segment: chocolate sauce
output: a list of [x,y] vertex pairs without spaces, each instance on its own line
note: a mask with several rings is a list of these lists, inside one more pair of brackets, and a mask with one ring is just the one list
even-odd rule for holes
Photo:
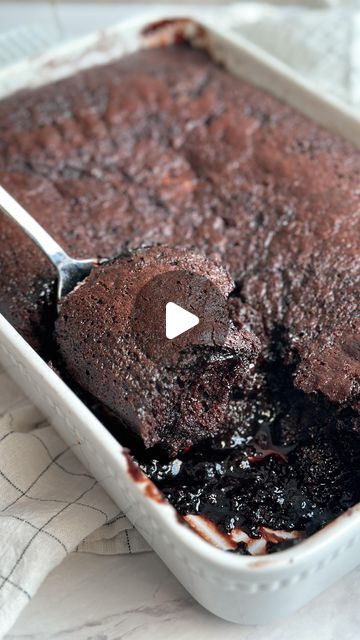
[[[314,402],[292,387],[292,374],[277,363],[257,374],[262,377],[262,392],[257,394],[256,387],[250,397],[242,398],[240,389],[234,393],[230,412],[232,423],[238,426],[225,437],[219,437],[195,447],[170,462],[158,456],[150,460],[140,454],[141,467],[182,515],[199,514],[214,522],[225,533],[240,529],[252,537],[261,537],[264,526],[276,531],[298,532],[298,536],[288,540],[277,539],[273,534],[267,545],[268,552],[277,551],[298,543],[302,536],[308,536],[323,527],[360,499],[360,451],[357,446],[345,453],[334,428],[342,419],[355,420],[355,415],[346,417],[326,403]],[[247,553],[247,547],[240,543],[235,550],[239,553]]]

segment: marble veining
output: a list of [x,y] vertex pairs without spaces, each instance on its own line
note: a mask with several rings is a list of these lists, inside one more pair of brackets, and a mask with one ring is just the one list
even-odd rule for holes
[[160,640],[191,640],[196,639],[217,640],[221,635],[228,640],[288,640],[336,640],[340,637],[346,640],[354,640],[359,637],[360,615],[358,590],[360,577],[360,567],[295,614],[276,624],[254,627],[236,625],[222,620],[209,613],[194,601],[153,552],[131,556],[97,556],[89,554],[72,554],[50,575],[33,600],[25,610],[5,640],[142,640],[149,638]]

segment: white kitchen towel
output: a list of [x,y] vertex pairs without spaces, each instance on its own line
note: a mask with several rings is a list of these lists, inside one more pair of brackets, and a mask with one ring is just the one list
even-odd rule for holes
[[[360,109],[360,0],[329,0],[325,9],[323,3],[315,2],[305,8],[300,0],[295,6],[274,6],[270,4],[253,2],[235,3],[226,11],[223,21],[232,29],[260,47],[299,73],[319,91],[330,96],[335,96],[347,105]],[[289,5],[296,3],[284,2],[279,4]]]
[[131,553],[148,550],[149,547],[96,481],[84,468],[73,453],[4,371],[0,371],[0,638],[11,627],[19,613],[32,597],[48,573],[72,551],[81,551],[105,554]]

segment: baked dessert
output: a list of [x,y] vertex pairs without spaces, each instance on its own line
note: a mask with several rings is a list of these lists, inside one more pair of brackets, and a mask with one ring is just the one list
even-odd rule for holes
[[[225,270],[199,255],[185,250],[162,247],[152,247],[138,250],[94,269],[87,278],[62,300],[56,325],[56,335],[60,356],[69,376],[104,405],[120,420],[137,433],[148,448],[160,443],[170,456],[225,429],[230,390],[240,384],[255,365],[260,345],[255,335],[245,329],[236,328],[224,310],[227,298],[235,285]],[[175,339],[166,341],[164,325],[166,303],[174,297],[199,315],[199,325]]]
[[[360,154],[351,144],[315,124],[274,97],[230,75],[203,52],[184,45],[140,52],[103,67],[94,68],[52,85],[14,95],[0,103],[0,181],[39,219],[73,256],[84,257],[95,254],[113,257],[144,244],[182,247],[221,261],[236,283],[231,295],[233,323],[256,334],[262,344],[262,361],[254,375],[233,388],[224,427],[230,434],[179,456],[182,473],[153,451],[153,461],[143,452],[137,453],[145,468],[182,513],[203,513],[228,530],[240,523],[255,535],[259,527],[269,525],[311,532],[359,500],[359,346],[357,310]],[[0,216],[0,310],[45,358],[53,360],[64,376],[53,338],[52,271],[45,259],[19,231]],[[264,422],[276,447],[294,447],[282,457],[274,453],[274,446],[265,447],[266,457],[255,437]],[[232,470],[231,457],[251,475],[249,484]],[[104,417],[121,441],[124,437],[122,425]]]

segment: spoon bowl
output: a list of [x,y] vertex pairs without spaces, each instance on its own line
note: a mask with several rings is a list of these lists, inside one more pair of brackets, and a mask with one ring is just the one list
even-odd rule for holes
[[79,283],[86,278],[95,266],[106,263],[108,260],[104,258],[75,259],[69,256],[65,251],[39,223],[26,211],[24,207],[17,202],[4,188],[0,186],[0,210],[12,220],[28,235],[43,252],[57,270],[57,305],[59,306],[62,298],[70,293],[76,286]]

